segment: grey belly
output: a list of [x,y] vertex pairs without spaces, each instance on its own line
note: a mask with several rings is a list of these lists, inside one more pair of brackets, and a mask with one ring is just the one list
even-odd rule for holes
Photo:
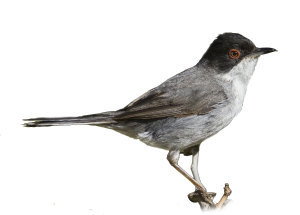
[[100,126],[111,129],[135,139],[139,139],[147,145],[168,150],[172,148],[184,149],[194,145],[200,144],[204,140],[220,131],[230,123],[234,116],[228,113],[224,115],[217,110],[205,115],[197,115],[186,117],[176,118],[172,117],[152,120],[136,120],[119,122],[115,124]]

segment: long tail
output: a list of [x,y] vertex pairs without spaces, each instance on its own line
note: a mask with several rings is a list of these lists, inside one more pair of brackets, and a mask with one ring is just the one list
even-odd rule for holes
[[117,123],[112,118],[115,114],[117,112],[107,112],[105,113],[95,114],[91,115],[87,115],[76,117],[71,117],[51,118],[38,118],[22,119],[25,121],[29,121],[25,123],[23,125],[26,127],[39,127],[54,126],[58,126],[79,125],[98,125],[102,124]]

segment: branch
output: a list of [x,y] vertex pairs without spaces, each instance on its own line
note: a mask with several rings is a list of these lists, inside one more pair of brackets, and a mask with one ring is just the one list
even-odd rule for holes
[[[216,193],[212,193],[206,192],[204,193],[197,190],[189,194],[188,195],[189,200],[194,203],[198,202],[202,211],[214,210],[215,209],[219,210],[225,206],[227,204],[228,200],[227,200],[232,191],[231,190],[228,183],[226,183],[224,189],[224,193],[221,199],[220,200],[217,204],[211,205],[211,203],[214,198],[216,195]],[[208,197],[212,200],[210,201],[207,201],[207,197]]]

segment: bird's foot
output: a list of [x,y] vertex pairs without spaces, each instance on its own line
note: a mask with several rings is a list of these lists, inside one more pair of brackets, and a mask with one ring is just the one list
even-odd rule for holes
[[213,192],[207,192],[202,190],[202,192],[201,193],[201,189],[197,189],[193,192],[187,195],[190,201],[195,203],[197,202],[199,203],[202,210],[209,210],[216,209],[220,209],[225,206],[228,201],[228,197],[231,193],[231,189],[229,188],[229,184],[226,183],[224,189],[224,193],[220,201],[216,204],[213,201],[213,200],[217,194]]

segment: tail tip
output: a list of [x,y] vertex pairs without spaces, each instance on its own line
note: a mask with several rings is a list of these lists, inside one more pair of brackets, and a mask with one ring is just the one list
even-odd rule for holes
[[23,123],[22,126],[25,127],[36,127],[36,124],[32,122],[27,122],[29,123]]

